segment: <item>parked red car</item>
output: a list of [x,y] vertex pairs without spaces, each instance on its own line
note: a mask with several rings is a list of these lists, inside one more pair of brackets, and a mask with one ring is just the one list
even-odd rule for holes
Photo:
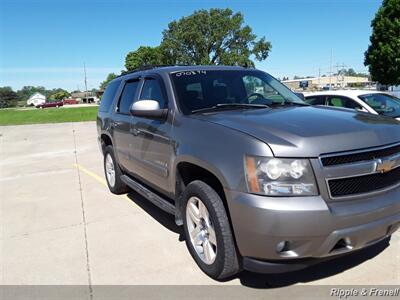
[[61,101],[57,101],[59,102],[46,102],[42,104],[36,106],[36,108],[42,108],[42,109],[44,108],[55,107],[57,108],[63,106],[63,102]]

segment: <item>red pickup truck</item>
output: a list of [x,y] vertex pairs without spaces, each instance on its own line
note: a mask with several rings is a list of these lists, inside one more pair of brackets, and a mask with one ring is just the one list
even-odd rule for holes
[[41,109],[45,108],[54,107],[59,108],[57,107],[63,106],[63,102],[61,101],[57,101],[59,102],[47,102],[37,105],[36,108],[41,108]]

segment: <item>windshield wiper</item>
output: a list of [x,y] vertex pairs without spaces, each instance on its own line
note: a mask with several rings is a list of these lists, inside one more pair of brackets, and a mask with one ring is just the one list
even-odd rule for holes
[[269,105],[272,106],[310,106],[310,104],[299,102],[292,102],[288,101],[284,101],[282,102],[273,102],[273,103]]
[[268,105],[260,104],[238,103],[221,103],[215,105],[211,107],[207,107],[191,111],[191,113],[208,112],[209,112],[226,109],[254,109],[269,108],[269,106]]

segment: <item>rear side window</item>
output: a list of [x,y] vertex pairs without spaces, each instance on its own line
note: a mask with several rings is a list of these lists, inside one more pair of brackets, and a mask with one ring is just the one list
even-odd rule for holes
[[100,108],[99,106],[99,111],[104,112],[108,112],[113,101],[115,97],[115,95],[119,86],[120,82],[119,80],[109,83],[101,99]]
[[328,99],[328,105],[330,106],[346,108],[353,109],[361,109],[361,107],[358,103],[353,100],[346,97],[338,96],[329,96]]
[[126,83],[123,90],[118,106],[118,112],[124,114],[129,114],[130,107],[134,100],[139,81],[132,81]]
[[311,105],[325,105],[325,97],[323,96],[309,96],[311,97],[306,97],[305,99],[306,103],[310,104]]

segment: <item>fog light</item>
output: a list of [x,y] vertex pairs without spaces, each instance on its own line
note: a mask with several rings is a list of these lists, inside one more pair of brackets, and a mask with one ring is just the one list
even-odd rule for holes
[[276,247],[276,251],[277,253],[281,253],[286,251],[289,250],[289,242],[287,241],[282,241],[278,243]]

